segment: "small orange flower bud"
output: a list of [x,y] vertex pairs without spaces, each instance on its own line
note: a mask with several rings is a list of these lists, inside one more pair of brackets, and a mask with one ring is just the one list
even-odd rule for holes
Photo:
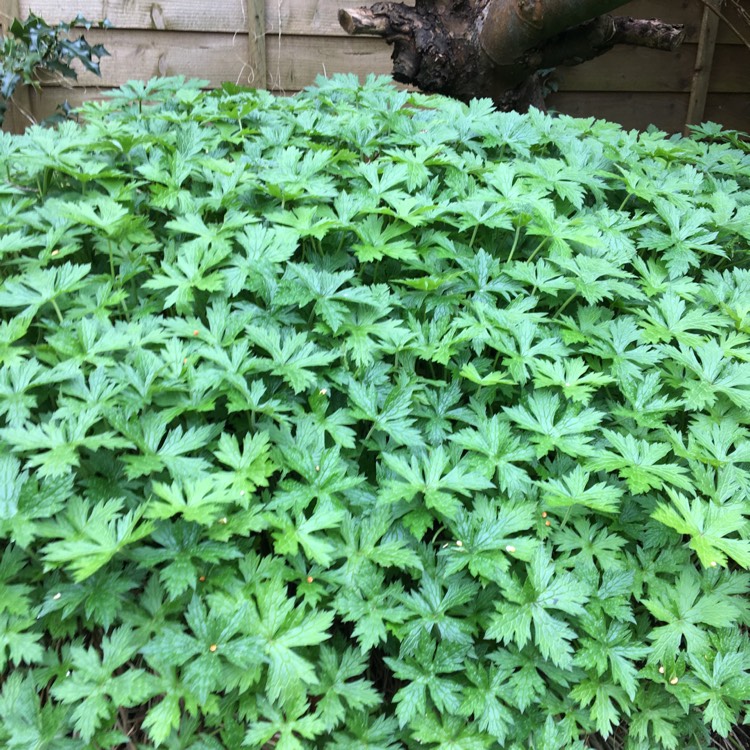
[[548,520],[545,521],[545,526],[549,527],[550,525],[551,527],[551,522]]
[[196,328],[193,332],[193,336],[198,336],[199,334],[199,330],[197,329]]
[[202,575],[199,577],[199,581],[201,582],[205,582],[206,578],[204,575]]
[[307,576],[306,580],[308,584],[309,583],[312,583],[314,580],[315,579],[311,576]]
[[209,651],[213,653],[214,652],[217,650],[217,645],[215,644],[211,644],[209,647]]
[[542,518],[547,518],[547,514],[548,515],[546,511],[543,511],[541,514]]

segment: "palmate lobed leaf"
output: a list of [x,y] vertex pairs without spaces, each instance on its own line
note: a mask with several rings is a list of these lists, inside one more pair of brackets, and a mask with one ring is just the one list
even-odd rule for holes
[[750,613],[749,448],[750,277],[746,259],[750,169],[743,141],[710,127],[689,140],[624,131],[607,122],[493,112],[489,101],[462,103],[393,89],[387,79],[334,77],[293,98],[166,78],[128,84],[104,103],[84,105],[85,124],[0,137],[0,701],[0,746],[115,747],[129,740],[141,747],[354,749],[584,747],[593,733],[623,732],[636,750],[707,744],[711,729],[725,736],[746,711]]

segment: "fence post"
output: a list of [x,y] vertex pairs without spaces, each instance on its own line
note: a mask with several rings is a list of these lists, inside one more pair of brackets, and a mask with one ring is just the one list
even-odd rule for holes
[[265,15],[265,0],[247,0],[246,5],[248,44],[248,65],[251,71],[248,80],[251,86],[258,88],[267,88],[267,80],[266,50],[265,39],[266,22]]
[[704,9],[696,57],[684,132],[687,136],[689,132],[688,125],[700,123],[704,117],[706,103],[720,19],[715,11],[720,11],[724,0],[703,0]]

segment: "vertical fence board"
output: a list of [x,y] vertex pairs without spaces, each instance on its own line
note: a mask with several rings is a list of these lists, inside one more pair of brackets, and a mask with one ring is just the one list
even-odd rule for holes
[[715,51],[720,19],[712,9],[721,10],[723,0],[707,0],[704,10],[699,40],[697,49],[689,103],[685,126],[685,133],[689,131],[688,126],[692,124],[698,124],[702,119],[704,115]]
[[265,0],[247,0],[246,5],[248,45],[248,62],[249,72],[242,82],[257,88],[267,88],[267,61],[265,39],[266,28],[265,5]]

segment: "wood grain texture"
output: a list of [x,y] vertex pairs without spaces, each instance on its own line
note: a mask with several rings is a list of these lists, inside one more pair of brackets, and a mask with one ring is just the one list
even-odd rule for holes
[[[695,64],[697,45],[686,44],[671,54],[648,49],[623,47],[615,48],[604,56],[571,68],[559,68],[555,74],[561,90],[568,91],[682,92],[690,92]],[[750,91],[750,49],[737,45],[717,45],[714,50],[713,66],[708,91],[720,93],[740,93]]]
[[[603,118],[617,122],[628,128],[644,129],[652,124],[670,133],[682,132],[685,121],[689,97],[689,93],[664,93],[576,92],[560,92],[550,96],[548,102],[550,106],[560,112],[574,116]],[[750,132],[750,98],[745,94],[719,94],[708,94],[704,120],[721,123],[725,128]]]
[[[246,37],[227,34],[188,32],[177,34],[150,31],[92,30],[89,35],[90,41],[104,43],[112,56],[103,61],[101,66],[102,78],[82,71],[75,86],[92,87],[114,87],[133,79],[148,79],[155,76],[181,75],[206,79],[214,87],[227,80],[245,85],[258,85],[252,74],[247,58]],[[362,76],[372,73],[389,74],[391,66],[388,48],[379,40],[367,38],[285,37],[267,40],[267,82],[272,89],[297,90],[313,83],[317,75],[329,75],[339,72],[349,72]]]
[[685,128],[690,124],[698,123],[703,119],[715,54],[717,34],[720,23],[719,16],[712,12],[712,7],[720,11],[724,0],[709,0],[711,7],[707,5],[704,9],[700,34],[696,54]]
[[688,93],[658,93],[589,91],[584,93],[576,92],[558,92],[548,97],[548,106],[557,111],[574,116],[593,117],[615,121],[630,129],[644,129],[653,123],[670,133],[683,129],[688,101]]
[[247,25],[248,75],[251,86],[264,86],[267,79],[267,57],[265,41],[265,0],[246,0]]
[[[183,32],[179,34],[149,31],[91,30],[87,38],[104,44],[113,56],[102,60],[102,78],[83,72],[74,86],[113,87],[134,79],[148,79],[155,76],[180,75],[207,79],[212,87],[227,80],[245,85],[258,86],[259,82],[248,59],[246,36],[214,33]],[[380,40],[367,37],[318,37],[282,36],[266,38],[266,85],[274,91],[298,90],[313,83],[316,76],[347,72],[362,76],[372,73],[391,74],[390,50]],[[562,91],[689,92],[696,51],[695,45],[685,44],[673,54],[640,48],[619,47],[596,59],[574,67],[557,69],[556,78]],[[741,93],[750,90],[750,49],[735,45],[717,45],[710,91],[722,93]]]
[[104,44],[112,56],[103,59],[101,65],[101,78],[87,72],[80,72],[78,80],[73,84],[77,87],[115,87],[134,79],[148,80],[153,77],[181,75],[208,80],[211,86],[217,86],[228,80],[245,85],[252,85],[254,75],[248,59],[248,43],[246,33],[241,35],[214,33],[184,32],[177,34],[165,31],[92,30],[86,36],[91,42]]
[[49,23],[69,20],[78,13],[92,21],[99,21],[108,18],[117,29],[144,29],[173,31],[242,32],[247,29],[247,16],[246,0],[215,0],[209,3],[202,0],[74,0],[18,0],[24,17],[30,10],[42,17]]
[[[76,0],[73,13],[59,0],[19,0],[21,12],[25,15],[30,9],[51,22],[68,19],[78,11],[91,20],[100,20],[107,16],[118,29],[140,29],[237,33],[247,28],[246,0],[216,0],[212,3],[190,0]],[[270,34],[321,35],[345,36],[336,18],[340,7],[356,7],[369,4],[370,0],[265,0],[266,32]],[[688,41],[697,42],[703,9],[700,0],[637,0],[617,10],[616,14],[647,18],[660,18],[666,21],[687,24]],[[722,24],[719,30],[719,42],[732,44],[741,42]],[[741,27],[742,22],[730,4],[725,9],[727,16]],[[413,4],[413,0],[408,0],[406,4]]]

